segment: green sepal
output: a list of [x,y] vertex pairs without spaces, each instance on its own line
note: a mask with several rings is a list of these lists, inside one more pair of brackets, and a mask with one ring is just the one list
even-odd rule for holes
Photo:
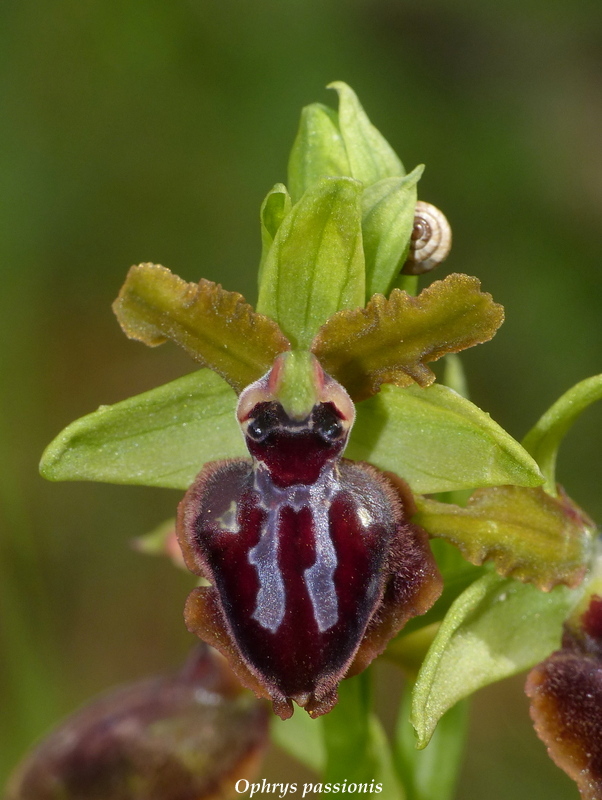
[[560,645],[563,622],[579,600],[583,590],[560,586],[547,594],[530,585],[489,573],[476,581],[457,598],[443,621],[419,672],[413,693],[411,721],[417,733],[419,748],[427,745],[440,718],[459,701],[482,687],[525,670],[542,660]]
[[427,364],[449,353],[457,352],[491,339],[503,321],[503,307],[493,301],[490,294],[481,292],[479,279],[461,274],[450,274],[443,280],[434,282],[415,297],[395,288],[388,299],[381,294],[374,295],[365,308],[340,311],[321,326],[312,344],[312,349],[326,371],[344,385],[355,402],[377,393],[384,382],[404,386],[415,382],[422,386],[430,385],[436,377]]
[[345,82],[336,81],[329,84],[327,88],[335,89],[339,96],[338,119],[339,129],[344,142],[349,162],[351,176],[368,186],[384,178],[405,176],[404,166],[393,149],[368,118],[355,93]]
[[390,745],[378,720],[372,711],[370,684],[370,669],[361,674],[342,682],[339,687],[339,701],[333,710],[323,717],[324,740],[327,754],[324,782],[334,784],[339,783],[342,789],[344,781],[371,785],[372,781],[383,784],[379,797],[383,800],[398,800],[402,795],[396,779]]
[[264,264],[276,234],[284,218],[289,212],[292,206],[291,199],[286,188],[283,184],[278,183],[269,191],[261,206],[260,213],[260,225],[262,250],[258,274],[258,282],[260,288]]
[[277,354],[289,349],[290,345],[274,320],[256,313],[239,293],[226,291],[219,285],[203,279],[198,284],[186,282],[162,266],[146,263],[131,268],[113,308],[120,324],[127,336],[151,346],[156,346],[170,339],[182,347],[203,366],[209,367],[223,377],[238,391],[263,376],[269,370]]
[[68,426],[45,450],[40,466],[41,475],[50,480],[87,480],[186,489],[206,462],[228,458],[247,457],[248,453],[235,416],[237,396],[224,380],[207,368],[111,406],[104,406]]
[[282,720],[273,714],[271,724],[271,740],[291,756],[307,767],[318,773],[322,773],[326,763],[326,753],[323,730],[323,718],[312,719],[308,714],[299,711],[287,720]]
[[366,258],[366,302],[376,293],[388,294],[406,259],[409,250],[411,233],[413,229],[415,208],[417,196],[417,183],[423,172],[424,166],[420,165],[405,177],[385,178],[366,188],[362,196],[362,226],[365,260]]
[[297,202],[307,190],[324,177],[352,176],[345,146],[338,124],[338,115],[336,111],[320,103],[314,103],[302,109],[298,132],[291,151],[288,167],[288,182],[293,203]]
[[466,700],[458,703],[443,715],[427,747],[421,750],[417,749],[415,733],[409,720],[411,708],[412,684],[408,682],[404,688],[396,729],[395,765],[405,791],[405,800],[453,800],[463,755],[468,725],[468,704]]
[[413,519],[433,536],[442,538],[456,545],[467,560],[476,565],[492,560],[499,574],[532,583],[546,591],[561,583],[573,587],[581,583],[593,553],[595,526],[573,502],[563,493],[557,499],[546,493],[542,487],[529,488],[508,485],[477,489],[469,499],[466,508],[425,498],[416,497],[418,513]]
[[538,486],[543,479],[535,462],[528,453],[485,412],[447,387],[436,384],[423,389],[417,386],[401,388],[385,384],[378,394],[356,406],[356,420],[345,455],[351,459],[367,461],[384,470],[393,471],[409,483],[414,492],[425,494],[501,484],[515,484],[521,486]]
[[364,257],[362,247],[360,198],[362,185],[349,178],[325,178],[308,190],[283,221],[275,237],[264,266],[257,311],[277,321],[295,348],[307,350],[316,332],[330,316],[341,309],[355,308],[363,304],[365,287]]
[[537,461],[545,477],[545,489],[552,494],[556,494],[555,466],[558,449],[562,440],[575,421],[588,406],[602,398],[602,374],[581,381],[566,392],[549,408],[525,437],[523,441],[524,446]]

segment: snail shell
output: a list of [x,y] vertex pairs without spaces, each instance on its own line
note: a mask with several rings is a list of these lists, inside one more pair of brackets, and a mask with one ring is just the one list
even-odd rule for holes
[[452,240],[451,228],[444,214],[434,206],[419,200],[416,204],[413,230],[411,236],[409,253],[401,271],[405,274],[418,275],[431,270],[444,260],[450,252]]

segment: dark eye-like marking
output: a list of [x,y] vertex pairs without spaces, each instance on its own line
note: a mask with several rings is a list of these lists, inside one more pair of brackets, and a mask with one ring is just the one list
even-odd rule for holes
[[330,443],[339,440],[344,433],[344,426],[339,416],[331,403],[317,405],[312,414],[313,426],[313,430],[321,436],[325,441]]
[[279,406],[275,403],[261,403],[256,406],[252,413],[252,417],[247,427],[246,434],[253,440],[257,442],[263,442],[271,432],[281,426],[282,421],[279,412]]

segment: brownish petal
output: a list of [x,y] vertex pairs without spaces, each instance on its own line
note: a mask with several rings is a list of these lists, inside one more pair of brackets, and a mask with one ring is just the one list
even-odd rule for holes
[[460,274],[452,274],[426,288],[415,298],[395,288],[388,299],[379,294],[374,295],[365,308],[341,311],[331,317],[318,331],[311,348],[326,371],[344,385],[355,402],[376,394],[383,382],[404,386],[415,382],[425,387],[434,381],[435,376],[426,363],[437,359],[448,353],[456,352],[491,339],[503,321],[503,308],[492,301],[491,294],[480,292],[480,282],[475,278]]
[[275,321],[255,312],[239,293],[226,291],[218,284],[202,279],[198,284],[186,282],[161,265],[145,263],[131,268],[113,308],[121,326],[128,337],[154,347],[170,339],[185,349],[194,359],[218,373],[237,391],[256,380],[268,371],[277,355],[291,346]]

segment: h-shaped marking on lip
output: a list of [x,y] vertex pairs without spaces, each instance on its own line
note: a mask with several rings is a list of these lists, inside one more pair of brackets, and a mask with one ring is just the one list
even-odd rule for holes
[[260,584],[255,609],[252,616],[262,627],[274,632],[280,627],[286,611],[286,592],[278,561],[279,540],[278,531],[280,511],[287,506],[297,512],[308,506],[312,517],[316,556],[315,563],[304,571],[304,578],[319,631],[324,633],[338,621],[338,603],[334,581],[334,574],[337,564],[337,555],[329,532],[329,512],[332,501],[339,489],[332,465],[327,465],[316,482],[308,486],[302,484],[281,488],[274,485],[265,469],[260,466],[255,469],[255,487],[261,499],[259,504],[267,513],[258,544],[249,551],[249,562],[256,567]]

